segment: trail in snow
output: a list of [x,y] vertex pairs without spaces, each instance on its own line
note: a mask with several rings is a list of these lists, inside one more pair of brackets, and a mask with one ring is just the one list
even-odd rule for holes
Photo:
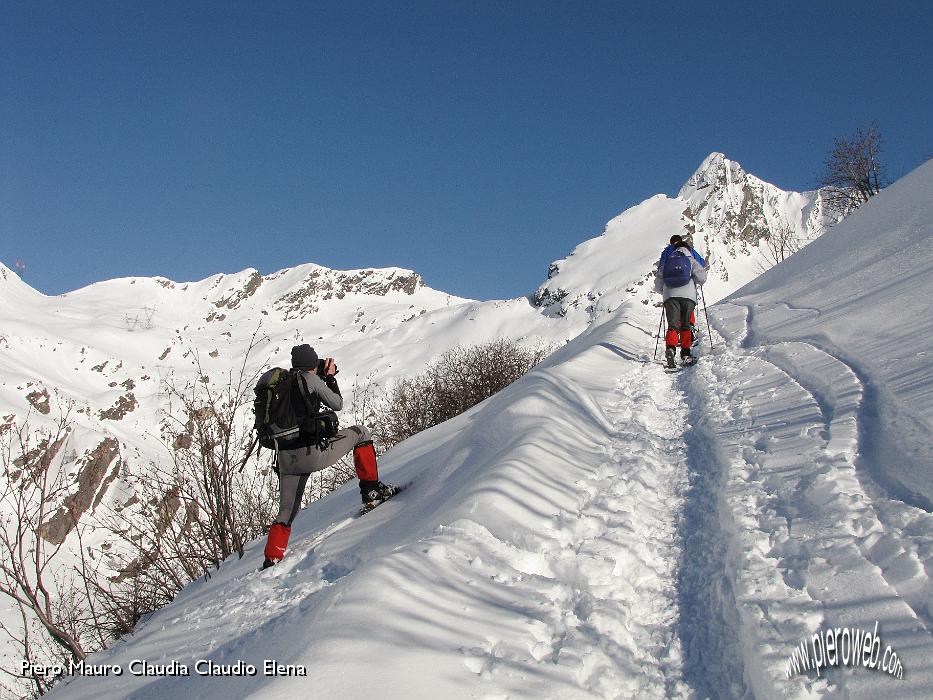
[[897,481],[889,478],[888,466],[901,458],[896,436],[887,435],[879,419],[880,407],[877,389],[864,379],[855,368],[829,351],[834,346],[825,349],[811,342],[750,342],[752,309],[746,305],[746,333],[740,344],[757,356],[775,365],[802,387],[820,407],[826,430],[826,453],[843,459],[854,468],[867,505],[881,526],[875,534],[861,543],[864,555],[880,568],[885,578],[912,608],[928,629],[933,630],[933,517],[923,496],[906,491]]
[[861,486],[884,532],[861,543],[866,557],[880,568],[886,580],[894,587],[929,629],[933,629],[933,516],[928,511],[892,496],[892,490],[879,483],[878,475],[883,473],[884,452],[878,449],[872,432],[874,409],[865,387],[851,367],[832,355],[810,344],[786,342],[765,346],[758,354],[793,377],[821,406],[827,431],[826,452],[830,455],[842,454],[855,468]]
[[[703,430],[729,467],[723,495],[729,546],[725,568],[734,588],[739,618],[738,635],[745,652],[745,675],[756,697],[805,692],[843,692],[866,698],[897,689],[898,696],[922,695],[929,690],[933,644],[929,626],[930,592],[929,576],[930,532],[927,512],[888,498],[857,465],[860,436],[865,433],[862,385],[845,364],[810,345],[799,343],[746,348],[746,309],[726,304],[717,308],[716,321],[725,341],[719,353],[707,359],[689,379],[692,391],[706,406],[708,421]],[[907,672],[907,680],[895,682],[879,672],[831,669],[822,679],[802,676],[785,679],[787,658],[791,649],[818,629],[847,626],[871,629],[877,619],[884,641],[900,654]]]
[[[677,568],[681,544],[677,516],[682,508],[687,487],[686,457],[681,437],[687,409],[680,395],[656,366],[627,367],[617,383],[617,399],[606,407],[613,426],[612,440],[607,449],[608,459],[580,489],[584,495],[576,521],[603,521],[606,531],[597,538],[578,538],[571,528],[568,553],[590,563],[589,584],[598,616],[591,615],[594,638],[583,643],[579,651],[592,660],[599,657],[609,641],[624,648],[629,640],[635,654],[624,678],[607,673],[602,686],[591,687],[609,698],[621,695],[666,696],[683,694],[687,689],[682,680],[682,656],[677,631]],[[624,625],[612,624],[613,618]]]
[[707,427],[709,408],[692,388],[689,373],[677,376],[675,384],[683,394],[689,409],[686,415],[683,435],[689,471],[689,485],[683,511],[681,533],[683,552],[678,573],[678,604],[680,616],[677,627],[685,652],[684,678],[701,697],[741,697],[745,692],[743,660],[735,633],[738,621],[731,581],[726,574],[727,541],[720,522],[725,505],[722,493],[727,468]]
[[679,515],[687,488],[686,454],[681,436],[687,413],[686,404],[659,367],[626,362],[604,407],[612,425],[604,460],[588,470],[588,476],[571,485],[580,498],[575,508],[556,514],[551,532],[541,532],[527,551],[498,539],[477,523],[463,520],[444,528],[442,536],[432,538],[431,547],[443,547],[443,557],[456,559],[455,551],[469,552],[473,573],[488,575],[512,589],[510,597],[526,601],[526,614],[534,619],[523,640],[490,640],[486,645],[464,649],[466,665],[489,686],[532,698],[528,689],[503,687],[500,668],[537,666],[562,678],[560,694],[545,697],[568,697],[574,686],[591,698],[687,696],[689,689],[682,679],[682,662],[677,629],[677,576],[680,548]]
[[[899,481],[892,464],[916,465],[919,457],[906,451],[901,443],[904,436],[885,423],[885,411],[895,410],[896,400],[882,400],[882,391],[849,359],[840,347],[825,335],[794,341],[769,341],[754,330],[755,304],[743,304],[745,328],[732,334],[745,350],[763,350],[763,357],[785,370],[806,387],[820,406],[828,423],[837,411],[851,417],[857,429],[858,460],[863,480],[870,480],[876,494],[930,513],[933,505],[928,497],[911,489]],[[904,411],[898,411],[900,431],[921,430]],[[818,320],[822,314],[820,310],[804,308],[781,302],[778,306],[794,311],[811,311]]]

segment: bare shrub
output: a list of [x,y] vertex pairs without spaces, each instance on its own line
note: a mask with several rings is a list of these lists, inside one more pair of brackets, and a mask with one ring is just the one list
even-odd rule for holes
[[[278,489],[268,463],[253,462],[254,447],[252,404],[257,374],[247,372],[248,360],[256,345],[255,334],[238,370],[231,371],[223,385],[199,380],[179,386],[167,379],[164,386],[170,400],[162,413],[162,440],[169,460],[153,465],[143,479],[135,483],[136,501],[132,509],[111,512],[102,524],[121,541],[112,556],[114,568],[121,573],[97,589],[107,601],[108,632],[118,638],[132,629],[142,617],[171,601],[184,586],[199,576],[207,576],[232,554],[242,558],[246,543],[263,535],[278,509]],[[195,353],[198,376],[205,376]]]
[[760,248],[766,261],[758,263],[759,272],[763,272],[778,264],[799,251],[811,242],[813,238],[798,234],[788,223],[781,221],[770,227],[770,231],[760,244]]
[[[20,659],[29,664],[48,666],[82,661],[89,652],[102,648],[105,642],[96,626],[96,611],[84,581],[97,573],[86,569],[84,559],[78,565],[70,564],[64,539],[50,538],[46,531],[54,516],[67,512],[74,518],[74,531],[81,535],[85,525],[77,523],[77,515],[67,509],[69,489],[72,483],[61,456],[73,429],[71,415],[73,404],[59,404],[57,422],[50,428],[32,429],[28,416],[21,422],[13,418],[0,433],[0,460],[3,466],[0,481],[0,598],[5,598],[18,617],[16,625],[0,624],[0,630],[7,643],[18,649]],[[30,669],[23,675],[16,669],[1,668],[3,675],[2,690],[16,697],[45,695],[57,679]]]
[[834,147],[826,159],[824,172],[819,182],[828,206],[844,216],[880,192],[884,185],[883,167],[880,161],[880,154],[883,141],[877,123],[873,121],[864,128],[859,128],[853,137],[840,137],[836,138]]
[[501,390],[519,378],[546,357],[550,351],[549,347],[528,348],[511,339],[501,338],[481,345],[467,347],[459,346],[445,353],[417,376],[396,380],[381,400],[374,400],[375,386],[371,380],[358,388],[357,401],[364,407],[364,419],[369,420],[375,440],[382,450],[388,449],[411,436],[460,414]]

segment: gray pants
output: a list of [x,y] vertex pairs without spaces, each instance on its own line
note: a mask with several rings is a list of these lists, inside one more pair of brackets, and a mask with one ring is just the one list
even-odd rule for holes
[[371,434],[367,428],[356,425],[340,430],[327,449],[323,450],[315,446],[293,450],[282,450],[278,454],[280,497],[280,509],[276,521],[290,526],[300,509],[302,496],[311,473],[330,467],[351,451],[360,443],[371,440]]
[[664,300],[664,309],[666,313],[668,329],[672,330],[681,331],[690,330],[690,318],[696,306],[696,302],[692,299],[677,297],[674,297]]

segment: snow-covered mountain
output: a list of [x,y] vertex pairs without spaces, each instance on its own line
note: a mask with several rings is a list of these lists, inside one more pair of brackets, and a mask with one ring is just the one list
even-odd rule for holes
[[[720,261],[706,290],[710,304],[763,270],[760,244],[778,226],[789,226],[809,240],[825,223],[818,195],[786,193],[745,173],[739,165],[713,152],[673,198],[660,194],[630,209],[608,223],[604,234],[580,245],[568,258],[552,265],[548,280],[529,298],[477,303],[428,288],[416,273],[400,269],[335,271],[309,263],[264,276],[255,270],[218,275],[196,282],[178,283],[162,278],[123,278],[100,283],[57,297],[45,297],[25,284],[15,273],[0,264],[0,425],[26,417],[36,426],[54,419],[60,406],[75,401],[74,430],[63,450],[70,455],[80,513],[102,501],[117,484],[121,465],[130,475],[167,456],[159,428],[159,411],[165,407],[167,381],[179,387],[199,381],[220,383],[240,364],[256,333],[258,340],[247,369],[288,362],[288,349],[301,339],[339,360],[345,391],[355,378],[372,376],[383,386],[395,378],[412,373],[457,344],[476,344],[504,335],[529,342],[564,343],[632,297],[648,304],[653,264],[671,232],[695,225],[698,248],[717,252]],[[54,528],[63,537],[68,527]]]
[[[242,561],[229,560],[210,581],[197,581],[134,633],[91,661],[124,669],[123,676],[73,679],[54,692],[60,698],[255,697],[433,698],[806,697],[929,697],[933,689],[933,520],[929,479],[933,426],[918,408],[933,386],[933,357],[915,342],[930,323],[916,317],[913,301],[933,293],[933,168],[931,161],[889,188],[816,243],[710,309],[715,335],[697,367],[672,377],[651,360],[656,311],[633,298],[591,326],[520,381],[462,416],[416,436],[386,454],[384,474],[411,487],[363,519],[348,519],[358,494],[349,486],[307,509],[296,521],[290,550],[280,565],[259,573],[263,542],[253,542]],[[850,665],[813,672],[788,669],[796,647],[835,636],[832,655]],[[852,634],[878,633],[878,667],[871,671],[852,650]],[[894,660],[904,672],[900,679],[880,667]],[[150,675],[133,675],[143,662],[152,664]]]
[[827,210],[819,192],[798,193],[784,191],[745,172],[739,164],[728,159],[722,153],[711,153],[673,198],[659,194],[625,211],[607,224],[603,235],[580,244],[567,258],[552,263],[547,280],[535,293],[534,302],[550,314],[597,319],[614,310],[624,301],[635,298],[645,304],[653,302],[653,266],[657,263],[659,245],[666,244],[672,234],[692,233],[697,249],[717,260],[705,289],[707,302],[711,304],[753,279],[776,262],[767,242],[782,234],[802,246],[818,237],[838,218]]
[[[390,479],[416,482],[412,489],[358,523],[342,519],[358,496],[349,489],[333,495],[298,518],[290,559],[270,574],[254,575],[255,542],[245,562],[228,562],[212,582],[196,584],[105,659],[248,659],[267,652],[283,662],[306,662],[323,692],[360,697],[356,659],[371,658],[397,682],[386,697],[471,696],[564,697],[706,694],[821,692],[833,684],[774,680],[788,642],[825,622],[833,600],[812,591],[798,621],[783,616],[777,630],[759,634],[766,602],[728,597],[744,585],[775,595],[775,615],[786,615],[800,595],[772,585],[776,575],[796,588],[816,566],[789,523],[779,546],[767,543],[780,516],[801,523],[808,511],[790,496],[827,497],[832,517],[857,519],[852,536],[869,563],[896,572],[882,575],[918,618],[929,624],[929,541],[914,535],[928,525],[922,488],[904,475],[923,470],[924,423],[887,398],[886,376],[850,363],[863,393],[798,379],[805,369],[775,373],[782,346],[768,347],[763,385],[734,369],[766,360],[748,348],[766,328],[747,334],[732,301],[712,311],[717,343],[730,342],[694,375],[674,382],[648,362],[658,321],[649,280],[659,252],[672,233],[693,230],[698,249],[718,257],[705,292],[708,303],[726,297],[770,265],[765,242],[781,229],[809,242],[830,224],[817,193],[784,193],[714,152],[673,198],[659,194],[612,219],[605,231],[550,267],[549,278],[532,297],[486,303],[457,298],[426,287],[418,275],[403,269],[336,271],[309,264],[264,276],[253,270],[185,284],[146,278],[111,280],[52,299],[39,294],[6,268],[0,269],[0,426],[31,411],[35,425],[54,416],[59,399],[76,400],[76,429],[61,450],[84,512],[130,496],[130,477],[167,456],[159,435],[159,410],[165,406],[165,382],[222,382],[258,335],[249,369],[287,363],[290,346],[303,339],[339,361],[345,394],[355,378],[373,374],[381,383],[412,373],[448,349],[501,336],[566,345],[532,376],[471,412],[394,448],[383,464]],[[848,490],[841,496],[825,484],[827,477],[800,470],[794,489],[762,466],[729,466],[760,451],[776,471],[800,453],[824,466],[823,451],[853,439],[880,454],[889,446],[872,427],[872,411],[913,431],[906,469],[865,466],[888,497],[882,509],[871,490],[852,496],[862,468],[849,445],[850,471],[837,472]],[[308,679],[268,679],[208,679],[198,695],[299,692]],[[137,678],[139,698],[191,691],[189,678]],[[774,283],[768,303],[778,310],[806,289]],[[801,254],[771,273],[798,268],[797,286],[818,263]],[[717,630],[709,679],[701,679],[702,639]],[[822,262],[847,234],[849,220],[823,244]],[[912,186],[898,206],[911,211],[924,187]],[[809,436],[806,451],[786,433],[789,424]],[[777,396],[775,424],[763,408],[761,396]],[[742,496],[771,519],[748,520]],[[866,507],[854,515],[839,504],[850,497]],[[767,560],[760,568],[745,559],[748,546]],[[376,601],[380,619],[369,623],[367,601]],[[433,668],[428,682],[405,669]],[[836,276],[836,293],[843,299],[847,279]],[[899,220],[883,208],[874,225],[884,220]],[[719,487],[733,488],[720,503]],[[66,522],[53,536],[68,537]],[[863,338],[876,337],[866,321]],[[922,379],[923,363],[910,364]]]

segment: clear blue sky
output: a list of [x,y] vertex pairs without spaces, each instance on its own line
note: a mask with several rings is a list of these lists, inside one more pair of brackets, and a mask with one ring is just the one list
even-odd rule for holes
[[620,211],[658,192],[675,193],[709,151],[721,151],[764,179],[787,189],[811,189],[833,140],[876,118],[885,138],[888,173],[896,179],[933,155],[933,2],[485,2],[481,1],[369,2],[57,2],[0,0],[0,259],[11,269],[18,258],[26,262],[25,280],[49,295],[117,276],[157,275],[184,281],[254,267],[265,273],[308,261],[338,268],[398,266],[414,269],[434,288],[483,300],[528,295],[545,279],[549,261],[563,257]]

